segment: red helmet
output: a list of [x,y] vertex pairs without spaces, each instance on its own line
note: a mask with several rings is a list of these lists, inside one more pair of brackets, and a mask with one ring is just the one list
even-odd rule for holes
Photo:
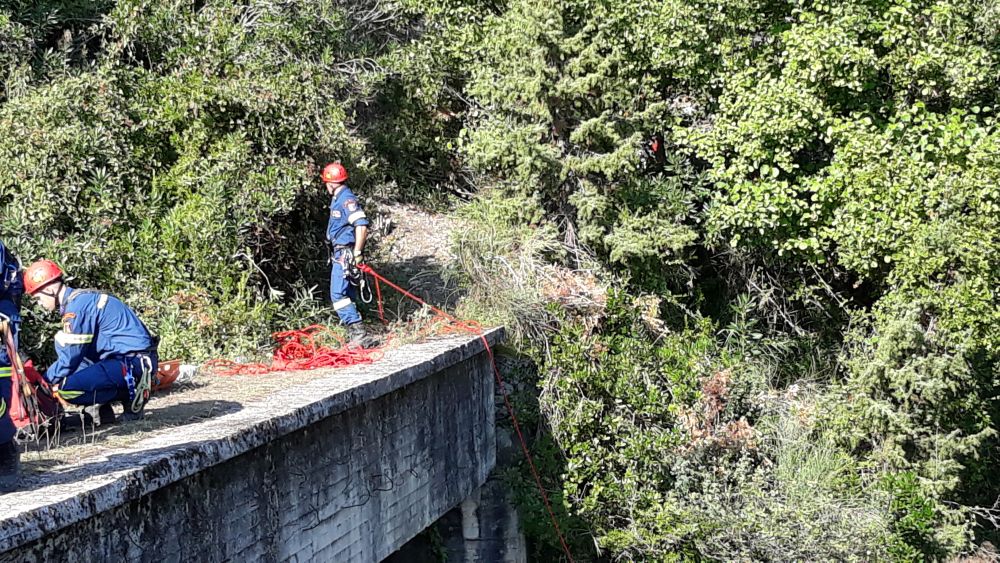
[[33,295],[43,287],[62,278],[63,272],[55,262],[43,259],[33,263],[24,271],[24,286],[25,290],[29,295]]
[[348,178],[348,174],[346,169],[340,162],[334,162],[325,166],[322,172],[321,177],[322,181],[327,183],[331,182],[338,183],[344,183]]

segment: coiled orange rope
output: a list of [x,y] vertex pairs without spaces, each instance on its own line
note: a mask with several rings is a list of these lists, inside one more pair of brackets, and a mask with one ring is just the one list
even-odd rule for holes
[[365,348],[358,346],[348,347],[343,338],[327,327],[320,325],[312,325],[302,329],[277,332],[272,335],[277,343],[270,363],[239,363],[223,359],[211,360],[204,366],[218,375],[228,376],[235,375],[257,375],[281,371],[308,370],[323,368],[335,368],[374,363],[384,355],[383,347]]

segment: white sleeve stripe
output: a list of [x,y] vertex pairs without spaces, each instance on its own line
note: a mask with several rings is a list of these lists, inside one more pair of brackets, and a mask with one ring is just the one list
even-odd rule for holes
[[350,214],[348,218],[348,222],[352,224],[358,220],[367,217],[363,211],[357,211],[351,214]]
[[106,294],[101,294],[98,300],[97,307],[99,310],[103,310],[103,309],[107,303],[108,299],[108,295]]
[[93,340],[93,334],[79,334],[67,333],[63,331],[58,331],[55,336],[54,339],[56,343],[63,346],[72,345],[79,345],[91,343]]

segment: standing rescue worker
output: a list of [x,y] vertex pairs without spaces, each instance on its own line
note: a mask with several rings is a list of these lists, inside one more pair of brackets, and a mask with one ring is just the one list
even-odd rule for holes
[[86,406],[98,405],[101,425],[116,421],[112,403],[121,402],[124,408],[123,420],[140,420],[149,395],[153,378],[158,368],[157,340],[129,307],[117,298],[99,290],[70,288],[63,281],[63,271],[51,260],[38,260],[24,271],[24,289],[40,306],[50,312],[58,310],[62,318],[62,330],[55,335],[56,361],[48,369],[45,376],[59,396],[69,403]]
[[363,261],[363,249],[366,242],[369,222],[356,196],[346,184],[348,174],[344,166],[337,162],[326,165],[321,174],[321,178],[328,192],[332,197],[326,237],[332,248],[330,294],[333,306],[341,321],[347,328],[351,345],[363,345],[366,336],[361,317],[353,300],[356,288],[350,281],[360,275],[357,268]]
[[[18,481],[20,452],[14,440],[16,429],[10,417],[12,394],[12,386],[13,358],[9,357],[5,343],[0,343],[0,491],[7,492],[16,487]],[[19,312],[20,299],[24,289],[19,269],[19,262],[0,241],[0,321],[5,322],[16,348],[19,328],[21,320]]]

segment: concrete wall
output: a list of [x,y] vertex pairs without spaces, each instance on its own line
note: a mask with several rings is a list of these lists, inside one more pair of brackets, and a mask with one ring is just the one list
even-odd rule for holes
[[[448,562],[479,563],[527,563],[527,546],[513,498],[502,479],[494,477],[464,500],[457,510],[459,518],[450,525],[460,525],[459,533],[446,535],[445,545]],[[439,522],[439,526],[449,521],[449,516],[457,512],[453,510]]]
[[[411,346],[375,365],[332,372],[281,396],[282,405],[251,405],[236,413],[195,425],[180,439],[177,431],[136,448],[81,462],[81,471],[69,470],[46,486],[0,497],[0,561],[381,561],[484,484],[495,463],[493,372],[479,338],[457,338]],[[495,343],[502,334],[494,330],[488,338]]]

